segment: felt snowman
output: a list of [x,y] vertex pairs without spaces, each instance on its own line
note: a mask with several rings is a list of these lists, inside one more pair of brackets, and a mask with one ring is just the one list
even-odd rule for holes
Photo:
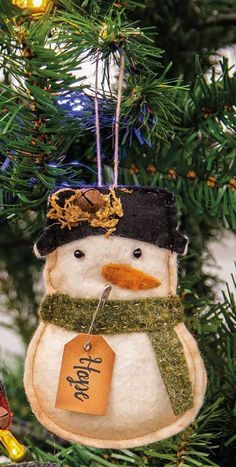
[[[25,367],[25,389],[33,411],[41,423],[50,431],[67,440],[101,448],[125,448],[143,445],[169,437],[177,433],[193,422],[202,404],[206,387],[206,372],[196,342],[185,326],[182,305],[176,293],[177,281],[177,254],[185,254],[188,239],[178,231],[175,199],[173,194],[162,189],[145,187],[93,187],[84,189],[78,188],[58,190],[49,197],[46,226],[34,246],[37,256],[46,258],[44,273],[46,295],[39,310],[40,324],[29,346]],[[75,406],[71,409],[57,403],[59,387],[62,382],[66,391],[70,391],[80,399],[81,387],[69,368],[66,381],[62,381],[63,353],[68,343],[75,342],[80,333],[87,333],[93,319],[95,310],[104,288],[108,283],[113,287],[104,308],[100,309],[93,323],[92,337],[101,336],[114,358],[105,410],[103,414],[86,413],[82,410],[90,396],[79,401],[81,410]],[[84,387],[94,375],[98,378],[99,371],[91,368],[80,382]],[[95,397],[102,399],[105,391],[98,381]],[[79,358],[78,348],[72,358]],[[63,390],[60,395],[63,399]]]

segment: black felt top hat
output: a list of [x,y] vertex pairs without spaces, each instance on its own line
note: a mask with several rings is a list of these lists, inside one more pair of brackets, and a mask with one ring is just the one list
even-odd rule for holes
[[178,231],[176,203],[174,194],[160,188],[140,187],[134,186],[130,187],[120,187],[113,189],[106,187],[75,188],[58,190],[51,194],[48,201],[47,219],[43,231],[35,243],[35,251],[38,256],[45,256],[60,246],[75,240],[84,238],[90,235],[114,235],[144,241],[181,254],[185,252],[188,239]]

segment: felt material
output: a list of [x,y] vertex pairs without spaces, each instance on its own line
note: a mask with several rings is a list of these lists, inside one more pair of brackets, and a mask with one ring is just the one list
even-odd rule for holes
[[160,281],[147,274],[137,269],[125,264],[116,264],[110,263],[102,267],[102,274],[106,281],[112,284],[114,284],[122,288],[125,288],[133,290],[138,290],[149,289],[157,287],[160,285]]
[[[120,187],[115,189],[116,196],[120,199],[123,208],[124,216],[120,218],[112,235],[143,241],[183,254],[187,244],[187,238],[178,231],[177,211],[174,194],[160,188],[140,187],[136,187],[132,186],[127,188]],[[106,229],[99,227],[94,227],[87,222],[82,221],[76,226],[71,228],[65,227],[63,229],[61,223],[55,218],[47,218],[44,230],[36,242],[35,248],[36,248],[39,256],[43,256],[47,255],[58,247],[66,243],[92,235],[101,235],[106,233]],[[66,189],[58,191],[59,204],[63,207],[69,198],[76,193],[76,188],[74,189]],[[109,193],[109,187],[95,187],[103,194]],[[49,196],[48,211],[52,210]]]
[[[98,334],[102,332],[105,334],[113,334],[122,332],[159,332],[168,326],[173,328],[175,325],[184,320],[184,313],[180,298],[176,296],[149,298],[139,300],[135,299],[127,301],[119,300],[109,300],[99,312],[93,324],[93,333]],[[39,315],[42,320],[46,322],[50,322],[69,331],[86,332],[90,325],[97,303],[96,299],[73,298],[67,295],[57,293],[46,295],[39,308]]]
[[[150,338],[146,332],[134,332],[103,336],[116,354],[111,389],[109,397],[107,414],[103,417],[81,414],[70,411],[55,409],[55,402],[62,355],[64,344],[75,337],[76,332],[67,330],[50,323],[41,323],[38,328],[30,344],[27,354],[24,381],[26,392],[35,415],[47,429],[65,439],[95,447],[120,449],[144,445],[173,435],[192,423],[202,404],[206,386],[206,372],[195,341],[182,322],[175,324],[174,330],[182,346],[191,382],[193,399],[193,407],[176,416],[173,411]],[[75,298],[98,299],[106,283],[101,272],[103,266],[110,263],[127,264],[161,281],[161,286],[152,289],[135,291],[121,288],[116,285],[112,286],[111,300],[137,300],[154,297],[163,297],[176,293],[177,274],[176,255],[166,248],[160,248],[149,242],[114,235],[109,238],[97,235],[90,236],[64,244],[48,255],[44,275],[47,293],[62,293]],[[86,254],[80,259],[74,257],[74,250],[81,250]],[[142,249],[142,256],[138,259],[133,256],[133,251],[138,248]]]
[[30,344],[27,355],[24,381],[26,392],[31,404],[32,409],[39,420],[48,430],[66,439],[91,446],[119,449],[147,444],[173,435],[191,423],[194,419],[202,404],[206,385],[206,376],[204,366],[195,341],[182,322],[174,328],[182,344],[191,379],[194,404],[193,408],[178,416],[174,415],[159,369],[156,363],[154,352],[149,337],[144,333],[137,333],[109,336],[103,336],[116,354],[112,383],[107,412],[106,416],[100,417],[56,409],[54,408],[62,354],[64,344],[75,337],[76,333],[59,328],[53,324],[41,323]]
[[[78,240],[61,246],[47,257],[46,265],[44,275],[47,293],[54,293],[58,292],[67,294],[73,297],[96,298],[100,298],[102,292],[104,287],[107,283],[102,274],[102,268],[110,262],[120,264],[124,263],[153,277],[161,283],[158,287],[151,289],[134,291],[113,285],[110,299],[116,299],[129,300],[135,298],[144,298],[158,296],[167,296],[172,286],[170,279],[174,281],[174,285],[176,285],[176,253],[172,253],[166,249],[161,249],[151,244],[132,239],[128,239],[115,236],[107,238],[103,236],[91,236],[84,239]],[[142,251],[142,256],[137,260],[133,255],[133,251],[140,247]],[[75,250],[80,250],[84,252],[84,256],[79,259],[74,256]],[[175,289],[171,292],[175,294]]]
[[174,253],[172,253],[168,255],[168,273],[169,289],[168,294],[171,295],[175,295],[177,290],[177,282],[178,278],[177,269],[177,255]]
[[[93,334],[109,334],[139,332],[146,331],[150,337],[157,360],[158,365],[175,415],[180,414],[193,406],[192,389],[187,367],[184,356],[182,347],[173,328],[179,322],[183,320],[183,311],[179,296],[166,298],[125,301],[118,301],[108,302],[95,321],[93,329]],[[40,308],[40,316],[43,321],[50,322],[69,330],[73,330],[79,332],[86,332],[89,328],[96,305],[96,301],[93,300],[73,299],[65,295],[53,294],[46,297]]]

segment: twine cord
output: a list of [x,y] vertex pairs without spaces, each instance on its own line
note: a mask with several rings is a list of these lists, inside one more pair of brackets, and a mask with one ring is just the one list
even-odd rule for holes
[[125,58],[123,50],[121,50],[120,55],[120,65],[118,81],[117,102],[116,108],[115,121],[114,125],[115,129],[115,134],[114,139],[115,137],[114,148],[114,168],[113,187],[117,187],[118,182],[119,160],[119,138],[120,116],[120,112],[122,95],[122,91],[124,75],[125,62]]
[[96,58],[95,79],[95,95],[94,99],[95,113],[95,118],[96,138],[96,142],[97,162],[98,182],[98,186],[102,186],[103,182],[102,179],[102,171],[101,154],[101,150],[100,131],[99,114],[98,93],[98,81],[99,61],[99,53],[100,53],[99,49],[97,49]]

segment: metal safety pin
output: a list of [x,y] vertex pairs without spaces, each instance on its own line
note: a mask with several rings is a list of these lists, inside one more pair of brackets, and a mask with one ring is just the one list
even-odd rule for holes
[[[104,287],[104,288],[95,311],[93,315],[91,323],[89,328],[88,335],[91,334],[94,322],[99,311],[103,309],[107,301],[112,289],[112,286],[108,284]],[[84,349],[85,351],[89,351],[91,348],[91,343],[88,341],[86,341],[84,345]]]

